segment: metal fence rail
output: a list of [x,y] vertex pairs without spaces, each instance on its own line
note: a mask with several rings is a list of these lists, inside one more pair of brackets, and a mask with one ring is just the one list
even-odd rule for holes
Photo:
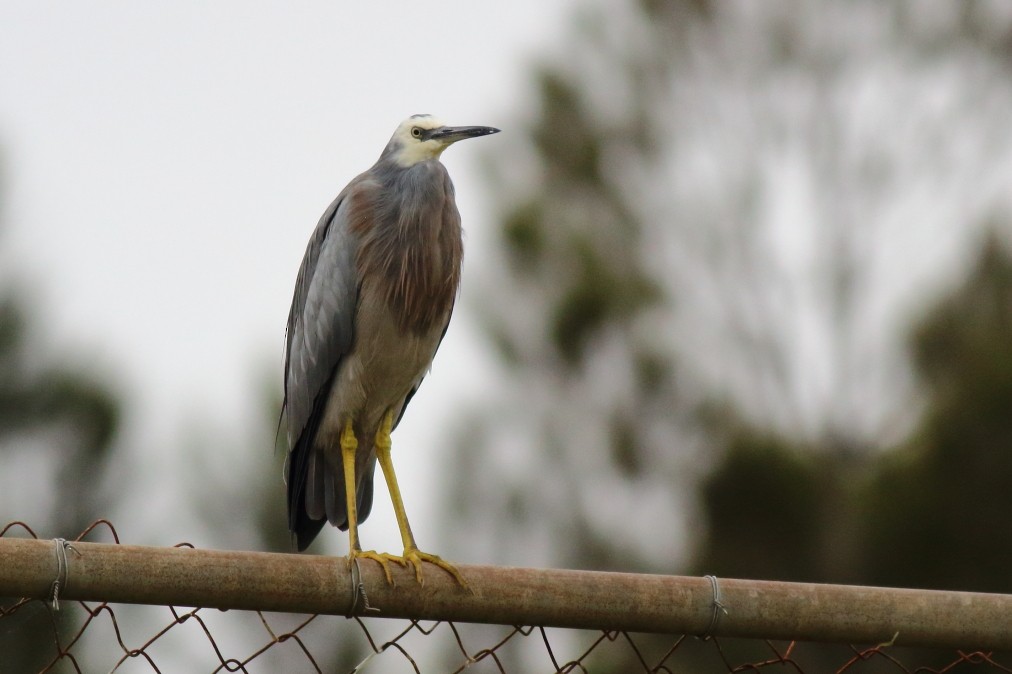
[[[687,635],[790,641],[789,647],[769,645],[773,658],[746,665],[748,670],[790,661],[797,641],[872,645],[865,650],[851,648],[854,663],[883,649],[915,646],[958,649],[954,663],[985,665],[1000,671],[1012,671],[991,658],[993,651],[1012,651],[1012,595],[614,573],[460,565],[469,588],[461,588],[447,573],[427,566],[424,585],[417,585],[412,571],[393,566],[394,586],[387,583],[379,566],[367,560],[352,568],[345,559],[321,556],[193,549],[187,546],[169,548],[15,537],[16,525],[0,529],[0,597],[24,598],[9,606],[0,605],[0,620],[30,602],[81,602],[91,621],[107,611],[115,624],[112,603],[198,607],[184,612],[171,607],[174,625],[195,619],[214,644],[200,609],[239,609],[256,612],[273,645],[294,637],[319,615],[409,619],[405,632],[379,648],[362,621],[357,620],[375,653],[396,645],[409,632],[429,633],[420,620],[449,626],[468,663],[477,657],[463,647],[456,623],[479,623],[514,626],[502,642],[528,637],[537,629],[551,652],[546,628],[576,628],[600,631],[596,642],[626,640],[636,648],[629,632],[674,635],[673,652]],[[279,637],[262,612],[312,614],[296,627]],[[126,659],[145,652],[124,646],[118,625],[115,630]],[[239,660],[229,667],[219,653],[223,670],[246,671]],[[495,655],[495,648],[478,650],[479,659]],[[644,671],[669,671],[663,663],[654,668],[644,665]],[[572,671],[561,667],[552,654],[554,671]],[[59,658],[68,651],[59,645]]]

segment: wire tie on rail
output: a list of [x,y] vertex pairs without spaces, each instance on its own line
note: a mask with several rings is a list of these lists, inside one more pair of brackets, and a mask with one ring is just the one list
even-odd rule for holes
[[352,587],[352,602],[346,617],[351,618],[356,615],[356,610],[361,602],[363,613],[379,613],[380,609],[370,606],[363,582],[361,578],[361,573],[359,565],[359,560],[356,556],[351,563],[351,571],[350,575]]
[[704,641],[709,640],[712,636],[719,622],[721,615],[727,615],[728,611],[721,601],[721,593],[717,577],[712,575],[707,575],[703,577],[710,581],[713,595],[712,604],[713,612],[711,620],[707,629],[698,637]]
[[59,611],[59,593],[61,588],[67,585],[69,574],[69,559],[67,555],[68,549],[79,555],[81,554],[73,545],[73,544],[62,538],[54,539],[57,567],[57,576],[51,584],[50,593],[50,600],[51,606],[54,611]]

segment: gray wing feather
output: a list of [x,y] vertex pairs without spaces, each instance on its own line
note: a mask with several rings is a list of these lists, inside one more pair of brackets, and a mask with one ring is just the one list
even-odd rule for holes
[[335,490],[335,476],[325,468],[322,455],[314,451],[315,435],[325,413],[326,401],[341,361],[351,348],[354,337],[359,283],[356,262],[358,242],[349,225],[349,211],[355,190],[364,187],[361,175],[339,195],[325,212],[311,238],[298,274],[286,332],[284,413],[288,422],[289,453],[286,472],[289,528],[295,536],[298,549],[305,550],[330,515],[338,527],[345,520],[336,507],[338,494],[332,494],[325,500],[329,481]]
[[348,196],[359,183],[356,179],[338,196],[323,215],[310,241],[297,278],[295,292],[287,323],[285,369],[285,411],[287,415],[289,447],[293,447],[307,425],[313,412],[316,398],[328,383],[335,368],[351,347],[354,334],[354,318],[357,304],[358,282],[355,260],[358,246],[357,237],[348,230]]

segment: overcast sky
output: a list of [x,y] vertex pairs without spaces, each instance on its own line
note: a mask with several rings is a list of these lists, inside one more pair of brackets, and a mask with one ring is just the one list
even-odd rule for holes
[[[443,157],[455,181],[467,236],[464,283],[479,270],[490,217],[478,175],[478,146],[510,143],[510,123],[530,98],[529,66],[563,34],[574,0],[520,0],[506,5],[458,0],[444,3],[348,2],[3,3],[0,11],[0,283],[15,280],[31,290],[37,338],[46,350],[68,360],[80,356],[128,397],[121,447],[136,463],[139,504],[174,502],[176,451],[195,422],[229,430],[261,411],[265,373],[280,381],[283,331],[296,273],[310,233],[328,203],[352,177],[372,164],[398,122],[414,112],[436,113],[449,123],[498,125],[505,133],[455,147]],[[421,543],[428,539],[423,466],[449,435],[455,403],[484,390],[483,368],[466,290],[432,373],[394,439],[408,506]],[[126,542],[171,544],[182,538],[209,546],[187,521],[159,521],[159,533],[126,532]],[[377,498],[377,513],[364,533],[366,544],[396,551],[398,540],[385,498]]]

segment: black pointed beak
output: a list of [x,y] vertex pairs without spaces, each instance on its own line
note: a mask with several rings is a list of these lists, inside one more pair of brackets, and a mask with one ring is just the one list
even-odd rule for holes
[[428,139],[434,139],[442,141],[448,144],[464,139],[473,138],[499,133],[501,129],[483,126],[466,126],[452,127],[445,126],[431,130],[428,134]]

